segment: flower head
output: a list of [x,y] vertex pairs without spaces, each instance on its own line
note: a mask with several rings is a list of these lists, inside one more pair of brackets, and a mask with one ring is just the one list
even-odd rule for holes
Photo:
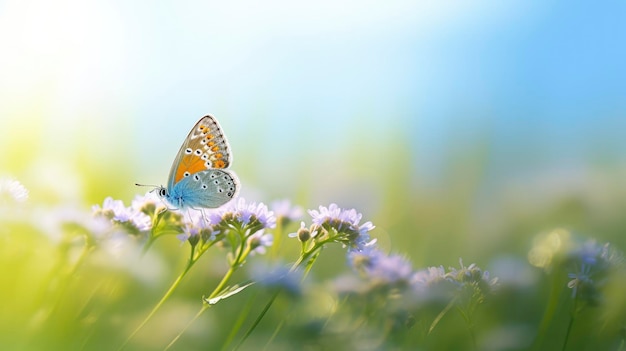
[[219,231],[214,229],[209,220],[204,216],[203,212],[194,210],[188,210],[186,215],[181,217],[185,219],[182,228],[182,233],[177,235],[178,239],[184,242],[188,240],[193,247],[200,241],[207,242],[215,239],[216,235],[220,233]]
[[161,198],[153,191],[149,191],[142,195],[136,195],[131,204],[131,208],[137,211],[142,212],[150,216],[154,215],[155,213],[159,213],[163,211],[167,208],[165,204]]
[[276,218],[273,212],[269,210],[265,204],[252,202],[248,204],[244,198],[240,198],[236,201],[230,203],[223,207],[208,213],[208,217],[211,223],[215,225],[236,226],[248,229],[253,232],[266,228],[274,228],[276,224]]
[[572,296],[583,300],[593,305],[598,305],[603,298],[601,291],[607,283],[610,275],[614,269],[623,267],[623,259],[621,253],[614,249],[607,243],[602,245],[593,240],[589,240],[569,253],[567,261],[569,263],[570,271],[567,276],[571,279],[566,286],[572,289]]
[[0,178],[0,199],[6,198],[11,200],[15,202],[23,202],[27,200],[29,193],[27,189],[18,181],[14,179],[8,178]]
[[406,258],[399,255],[387,255],[375,248],[371,247],[361,251],[349,251],[348,258],[354,269],[361,272],[368,280],[377,285],[384,284],[384,285],[403,286],[408,284],[413,274],[411,264]]
[[421,292],[426,291],[428,288],[445,280],[446,276],[445,270],[443,266],[439,266],[437,267],[428,267],[424,269],[418,271],[413,274],[411,281],[414,287],[417,290]]
[[125,207],[121,200],[114,200],[110,197],[107,197],[104,201],[102,207],[95,205],[92,208],[94,214],[103,216],[115,223],[121,224],[131,231],[137,231],[141,232],[150,230],[152,226],[152,222],[149,216],[131,207]]
[[497,284],[499,278],[490,278],[489,272],[481,269],[475,264],[471,264],[466,267],[463,263],[461,258],[459,261],[461,267],[458,269],[451,267],[446,275],[447,279],[455,283],[461,287],[468,286],[475,286],[479,288],[484,295],[490,293]]
[[312,218],[313,225],[325,229],[326,231],[333,230],[343,235],[336,238],[336,240],[345,244],[356,250],[362,250],[367,246],[373,244],[376,240],[370,240],[369,232],[376,227],[370,222],[359,225],[362,215],[354,209],[343,209],[333,203],[327,207],[319,206],[319,211],[313,210],[308,211]]
[[87,234],[90,240],[97,241],[107,237],[115,228],[109,219],[104,217],[91,215],[90,213],[77,208],[64,206],[61,206],[50,209],[35,209],[35,215],[38,219],[36,222],[38,227],[54,242],[58,242],[62,240],[64,236],[68,231]]
[[270,208],[274,213],[276,218],[279,218],[283,220],[283,222],[289,222],[297,220],[301,218],[303,214],[303,209],[299,206],[292,206],[290,201],[287,199],[271,202]]
[[273,243],[273,235],[268,233],[264,233],[264,231],[260,230],[253,234],[248,237],[247,241],[250,246],[251,250],[250,255],[258,254],[265,254],[268,246],[269,248]]

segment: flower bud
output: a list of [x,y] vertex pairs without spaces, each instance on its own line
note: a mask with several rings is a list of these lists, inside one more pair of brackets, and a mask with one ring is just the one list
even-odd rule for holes
[[297,234],[298,239],[302,242],[307,242],[311,237],[311,233],[309,229],[305,227],[300,227],[302,228],[298,229]]

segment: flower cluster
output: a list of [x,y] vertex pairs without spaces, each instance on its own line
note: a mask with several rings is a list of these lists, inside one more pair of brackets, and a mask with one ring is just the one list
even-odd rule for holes
[[225,228],[245,229],[251,233],[254,233],[265,228],[274,228],[276,225],[276,218],[273,212],[269,210],[265,204],[252,202],[248,203],[242,197],[216,210],[208,211],[208,219],[211,224]]
[[[250,254],[262,254],[266,252],[266,248],[272,245],[274,239],[270,233],[265,233],[264,229],[274,228],[276,224],[276,216],[262,203],[247,202],[242,198],[218,209],[212,210],[199,209],[169,210],[159,197],[151,191],[141,196],[136,196],[129,207],[124,206],[122,200],[115,200],[110,197],[106,198],[102,206],[96,205],[92,207],[95,215],[109,219],[113,223],[119,225],[129,232],[134,234],[150,231],[150,238],[154,239],[163,234],[176,234],[177,238],[183,242],[188,242],[193,246],[203,243],[222,241],[230,231],[241,233],[250,247]],[[222,242],[223,246],[232,246],[232,242]]]
[[312,238],[321,241],[330,241],[340,243],[348,247],[352,250],[360,251],[376,242],[370,239],[369,232],[376,227],[370,221],[360,224],[362,214],[353,209],[343,209],[333,203],[329,207],[319,206],[319,210],[309,210],[308,212],[312,219],[312,223],[311,227],[307,229],[303,221],[299,230],[295,233],[291,233],[289,237],[298,237],[300,241],[305,242]]
[[570,280],[567,285],[572,291],[572,296],[577,299],[587,302],[593,306],[599,304],[603,297],[601,291],[605,286],[612,271],[623,266],[623,256],[608,243],[603,244],[599,244],[594,240],[589,240],[569,252],[566,262],[569,269],[568,277]]
[[121,200],[115,200],[108,196],[104,201],[102,207],[95,205],[91,208],[96,216],[103,216],[109,219],[114,223],[121,225],[131,233],[137,233],[149,231],[152,227],[152,222],[151,218],[140,210],[132,206],[126,208]]
[[608,243],[600,244],[595,240],[582,241],[570,232],[562,229],[557,229],[547,234],[541,235],[535,240],[535,245],[530,251],[528,256],[531,264],[543,268],[546,272],[567,275],[569,280],[566,286],[572,290],[572,297],[578,301],[583,301],[592,306],[598,305],[603,299],[602,289],[606,286],[609,277],[614,271],[624,268],[624,260],[622,254]]
[[399,255],[385,255],[382,251],[370,246],[361,251],[352,250],[348,254],[348,259],[354,270],[355,270],[365,277],[375,286],[394,286],[402,287],[410,284],[413,273],[411,264],[407,258]]

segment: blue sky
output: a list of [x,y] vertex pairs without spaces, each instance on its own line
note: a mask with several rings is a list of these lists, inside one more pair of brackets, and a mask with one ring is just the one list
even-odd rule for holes
[[[622,135],[626,125],[626,23],[626,5],[619,1],[596,3],[545,1],[444,1],[435,3],[416,1],[320,1],[306,5],[289,1],[197,2],[101,1],[85,2],[70,0],[56,1],[0,1],[0,93],[1,127],[14,125],[26,112],[35,113],[50,132],[45,137],[53,144],[79,134],[86,124],[103,131],[93,136],[99,144],[110,143],[110,133],[117,133],[116,141],[132,142],[133,151],[149,171],[166,169],[191,125],[204,113],[214,113],[227,131],[236,154],[243,154],[260,143],[276,159],[286,163],[300,158],[303,147],[312,150],[311,157],[352,147],[350,136],[371,139],[371,145],[409,139],[417,168],[436,178],[456,152],[486,144],[490,149],[488,168],[503,174],[549,165],[557,167],[603,159],[623,160],[625,143]],[[105,159],[114,157],[120,150],[105,148],[93,151]],[[68,152],[60,144],[58,153]]]

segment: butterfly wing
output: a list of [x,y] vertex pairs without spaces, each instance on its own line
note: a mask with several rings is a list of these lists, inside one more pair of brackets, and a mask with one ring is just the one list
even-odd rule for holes
[[239,188],[238,180],[234,172],[228,170],[218,169],[211,169],[198,172],[188,177],[184,177],[180,182],[176,183],[172,191],[172,197],[183,200],[177,205],[180,207],[205,208],[216,208],[223,205],[232,199],[236,195]]
[[174,186],[185,178],[189,178],[194,174],[212,169],[221,169],[228,168],[232,162],[232,158],[229,145],[223,132],[216,119],[210,115],[206,115],[199,120],[192,129],[182,145],[173,163],[168,179],[168,188],[171,192]]

